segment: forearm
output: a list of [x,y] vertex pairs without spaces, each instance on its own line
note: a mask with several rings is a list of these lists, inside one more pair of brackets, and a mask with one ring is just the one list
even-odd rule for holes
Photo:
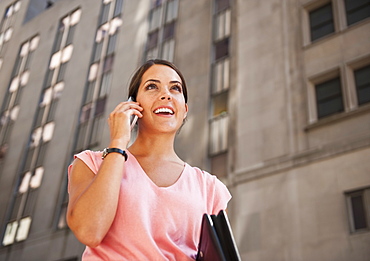
[[123,173],[124,161],[124,157],[121,155],[116,153],[112,153],[104,159],[99,171],[91,182],[75,201],[70,203],[68,214],[68,224],[80,241],[86,244],[99,244],[109,229],[114,219],[118,203],[120,187]]

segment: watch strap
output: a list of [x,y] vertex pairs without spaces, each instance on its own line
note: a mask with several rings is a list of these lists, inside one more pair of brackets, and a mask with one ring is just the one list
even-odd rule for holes
[[103,150],[102,159],[103,159],[110,153],[118,153],[125,157],[125,161],[127,161],[128,157],[128,156],[125,150],[124,150],[117,148],[106,148]]

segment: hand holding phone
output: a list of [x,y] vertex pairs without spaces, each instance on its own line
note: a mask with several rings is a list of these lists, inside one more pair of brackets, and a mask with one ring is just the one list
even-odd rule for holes
[[[136,123],[138,119],[138,116],[136,115],[132,115],[130,119],[130,126],[131,130],[132,130]],[[134,101],[133,97],[131,95],[127,101],[129,102]]]

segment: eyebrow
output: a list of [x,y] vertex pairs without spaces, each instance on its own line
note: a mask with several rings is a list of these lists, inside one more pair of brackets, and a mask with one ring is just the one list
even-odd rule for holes
[[[145,84],[149,82],[154,82],[161,83],[160,80],[154,79],[150,79],[148,80],[143,84]],[[174,80],[169,82],[172,83],[170,84],[176,83],[181,85],[182,87],[182,83],[180,81]]]

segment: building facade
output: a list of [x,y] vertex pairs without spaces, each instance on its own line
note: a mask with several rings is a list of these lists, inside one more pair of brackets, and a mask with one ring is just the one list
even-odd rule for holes
[[1,0],[0,5],[0,241],[0,260],[80,260],[84,247],[67,227],[65,216],[68,201],[67,168],[76,152],[86,149],[101,150],[109,143],[109,131],[105,120],[116,105],[127,98],[128,83],[134,71],[145,60],[158,57],[173,61],[185,75],[189,92],[189,116],[176,141],[176,150],[185,161],[215,174],[228,186],[233,196],[228,211],[236,242],[243,260],[334,260],[366,261],[370,255],[370,94],[370,0],[200,0],[196,1],[176,0],[73,0],[55,1],[33,0]]

